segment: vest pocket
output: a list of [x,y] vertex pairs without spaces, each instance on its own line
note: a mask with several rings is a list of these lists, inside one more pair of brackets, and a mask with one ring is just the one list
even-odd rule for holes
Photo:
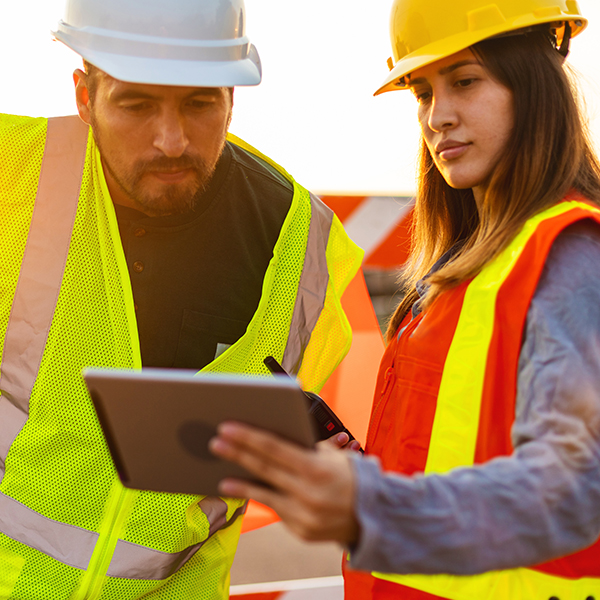
[[231,319],[184,309],[177,350],[173,367],[199,370],[214,360],[218,348],[222,349],[224,345],[228,346],[236,342],[246,331],[247,323],[239,320]]

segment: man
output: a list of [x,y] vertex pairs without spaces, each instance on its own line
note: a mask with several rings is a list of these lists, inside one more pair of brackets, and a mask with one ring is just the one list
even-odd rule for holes
[[359,265],[360,251],[349,241],[333,214],[274,163],[228,132],[234,86],[260,83],[260,60],[244,34],[245,13],[241,0],[139,1],[70,0],[55,36],[82,55],[86,69],[74,71],[78,118],[38,119],[5,115],[0,118],[0,257],[0,329],[3,338],[0,384],[0,596],[22,600],[170,598],[227,598],[230,568],[240,530],[243,501],[125,490],[116,476],[80,373],[87,365],[139,369],[142,365],[264,374],[263,357],[273,355],[309,389],[318,390],[349,347],[349,329],[338,299]]

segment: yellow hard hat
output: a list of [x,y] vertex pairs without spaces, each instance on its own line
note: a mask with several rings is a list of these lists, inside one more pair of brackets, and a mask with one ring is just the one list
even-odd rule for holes
[[443,0],[394,0],[391,13],[390,30],[394,59],[387,59],[390,72],[375,94],[406,88],[404,76],[419,68],[451,55],[487,38],[546,23],[551,24],[556,29],[557,41],[561,44],[566,22],[570,24],[572,38],[587,26],[587,20],[582,16],[576,0]]

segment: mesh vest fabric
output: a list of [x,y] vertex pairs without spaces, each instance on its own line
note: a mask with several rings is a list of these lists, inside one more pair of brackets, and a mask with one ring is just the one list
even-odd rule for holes
[[[98,540],[86,569],[64,563],[0,533],[0,597],[27,599],[100,598],[104,599],[153,598],[227,598],[229,572],[241,526],[241,518],[209,537],[210,522],[199,504],[202,497],[133,491],[123,488],[117,478],[81,376],[83,366],[141,368],[141,362],[131,287],[114,214],[95,144],[90,135],[78,204],[64,275],[40,369],[30,399],[29,418],[10,448],[0,492],[53,521],[98,533]],[[265,372],[262,360],[266,354],[283,357],[303,261],[308,227],[311,220],[311,201],[307,191],[294,183],[294,198],[264,281],[261,302],[245,336],[206,369],[247,373]],[[0,281],[0,325],[4,340],[33,210],[46,133],[46,120],[6,116],[0,118],[0,158],[1,222],[10,224],[9,235],[1,236],[0,243],[5,260]],[[136,578],[104,575],[114,569],[113,553],[128,544],[162,553],[177,553],[197,544],[204,545],[171,576]],[[327,338],[341,357],[348,343],[343,316],[335,302],[344,289],[336,284],[324,302],[328,311],[336,311],[342,323],[338,338]],[[353,258],[347,272],[351,275],[358,267],[361,254],[346,241]],[[227,502],[227,519],[231,519],[244,503],[231,498]],[[333,230],[327,245],[336,245],[341,232]]]
[[[579,219],[593,218],[600,223],[600,211],[574,196],[529,220],[508,247],[474,279],[442,295],[427,309],[412,321],[407,317],[402,325],[406,327],[387,349],[379,374],[366,450],[380,456],[383,469],[406,473],[445,473],[454,468],[488,461],[497,456],[511,454],[510,429],[514,418],[519,350],[528,308],[552,243],[561,230]],[[546,600],[551,597],[577,599],[600,594],[600,545],[532,569],[518,568],[472,576],[364,574],[345,568],[347,600],[370,598],[384,599],[391,598],[466,600],[485,598],[493,600]]]

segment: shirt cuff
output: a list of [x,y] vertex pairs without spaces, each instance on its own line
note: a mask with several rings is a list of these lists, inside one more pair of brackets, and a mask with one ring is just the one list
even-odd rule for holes
[[[382,520],[377,509],[380,501],[380,495],[383,478],[379,458],[374,456],[351,456],[356,477],[355,508],[355,515],[359,524],[359,535],[357,543],[349,547],[349,565],[352,569],[366,571],[379,570],[375,565],[381,565],[387,562],[382,545],[382,537],[381,532]],[[403,477],[398,475],[397,480]]]

